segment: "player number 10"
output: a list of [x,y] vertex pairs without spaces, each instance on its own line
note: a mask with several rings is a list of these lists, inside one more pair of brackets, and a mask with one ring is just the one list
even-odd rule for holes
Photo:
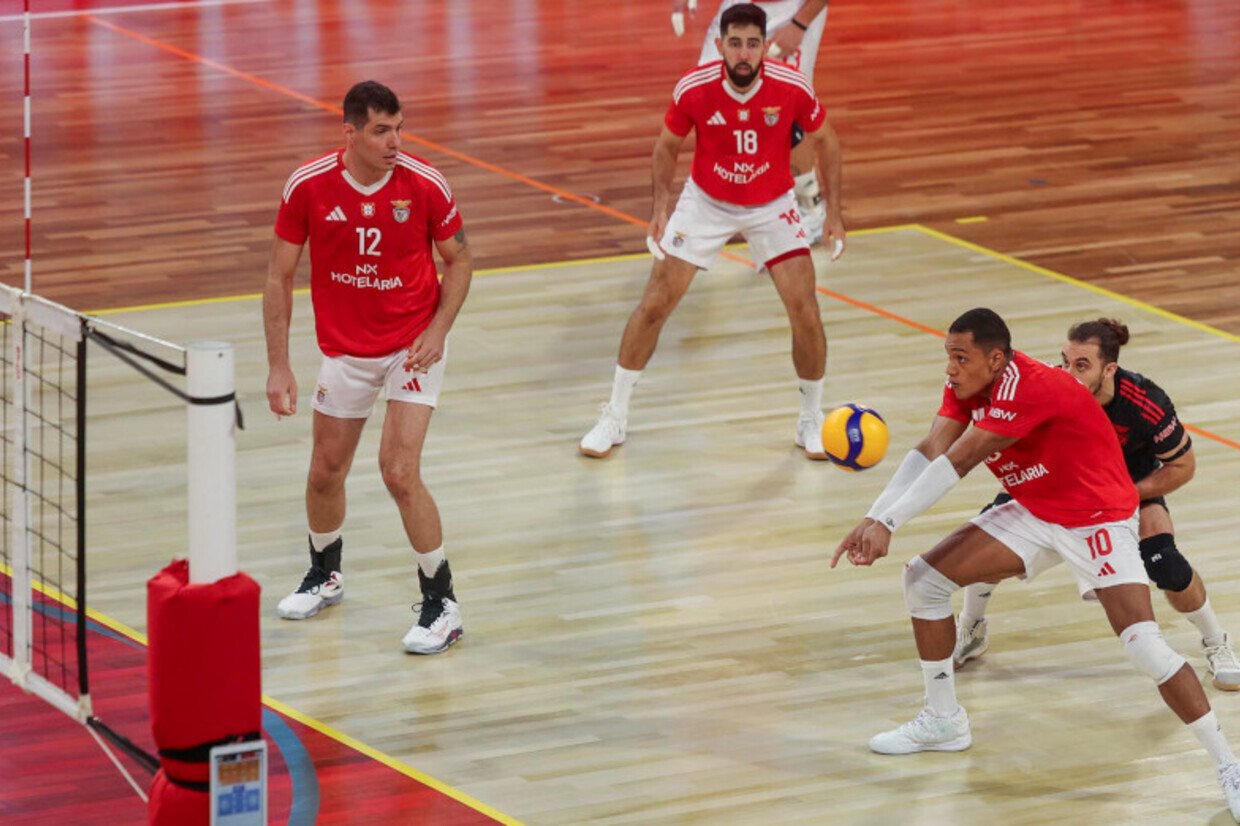
[[758,138],[756,130],[732,130],[737,144],[737,152],[745,154],[756,154],[757,150]]
[[1109,555],[1113,549],[1112,541],[1108,531],[1105,529],[1100,529],[1086,539],[1091,552],[1091,559],[1095,559],[1101,556]]

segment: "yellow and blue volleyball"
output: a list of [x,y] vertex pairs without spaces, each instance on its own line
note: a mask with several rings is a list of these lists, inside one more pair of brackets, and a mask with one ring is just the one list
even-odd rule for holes
[[824,419],[821,433],[823,446],[829,460],[836,465],[850,471],[865,470],[879,463],[885,455],[889,440],[888,428],[883,418],[873,409],[860,405],[850,403],[834,409]]

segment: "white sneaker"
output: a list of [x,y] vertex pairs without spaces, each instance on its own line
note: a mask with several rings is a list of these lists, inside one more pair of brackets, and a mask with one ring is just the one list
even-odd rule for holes
[[419,619],[403,638],[402,643],[407,652],[415,654],[433,654],[441,652],[457,641],[463,634],[462,618],[457,603],[449,598],[425,599],[419,606]]
[[967,715],[963,707],[959,707],[951,716],[941,717],[924,708],[914,720],[904,724],[896,729],[875,735],[869,744],[872,751],[883,754],[905,754],[926,751],[961,751],[971,746],[971,733]]
[[1222,789],[1232,817],[1236,822],[1240,824],[1240,762],[1232,762],[1217,768],[1217,774],[1219,783]]
[[968,626],[957,620],[957,633],[956,642],[952,657],[955,669],[959,670],[968,660],[979,657],[988,649],[988,626],[987,621],[984,617]]
[[343,599],[343,575],[339,572],[329,573],[318,566],[311,566],[297,590],[284,598],[279,603],[277,609],[279,616],[284,619],[299,620],[314,616],[324,607],[337,604]]
[[1231,691],[1240,691],[1240,661],[1230,643],[1229,636],[1225,634],[1222,644],[1210,646],[1203,645],[1209,669],[1213,675],[1213,685],[1220,690]]
[[813,460],[824,460],[828,458],[822,443],[821,431],[825,415],[819,410],[816,414],[801,413],[798,419],[795,441],[796,446],[804,449],[807,457]]
[[604,404],[601,409],[601,414],[599,420],[580,442],[579,451],[581,455],[596,458],[606,458],[614,447],[623,443],[626,435],[626,419],[618,414],[609,404]]

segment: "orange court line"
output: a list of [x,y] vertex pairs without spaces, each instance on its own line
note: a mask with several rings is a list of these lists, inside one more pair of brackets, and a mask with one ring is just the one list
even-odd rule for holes
[[[244,81],[337,115],[343,114],[340,108],[295,91],[282,85],[234,68],[198,54],[91,15],[84,18],[98,25],[184,59],[216,69]],[[410,141],[463,162],[508,178],[628,223],[645,228],[649,223],[636,217],[506,168],[439,144],[408,132],[402,132]],[[923,232],[984,253],[1000,260],[1010,262],[1039,273],[1122,299],[1141,307],[1211,332],[1218,332],[1193,320],[1174,315],[1155,307],[1027,263],[920,225],[909,225]],[[817,285],[819,293],[920,331],[945,339],[944,332],[873,305]],[[1187,429],[1240,451],[1240,443],[1186,423]],[[753,262],[726,249],[720,254],[730,260],[751,266]]]

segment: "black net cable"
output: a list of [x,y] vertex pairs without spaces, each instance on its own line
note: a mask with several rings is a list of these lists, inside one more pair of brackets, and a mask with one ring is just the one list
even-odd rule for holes
[[131,355],[146,359],[164,370],[180,375],[186,375],[186,368],[158,358],[148,353],[139,350],[129,343],[120,341],[87,325],[85,334],[113,355],[170,393],[190,404],[199,405],[210,405],[232,403],[234,407],[237,430],[244,430],[243,416],[235,392],[214,397],[192,397],[135,360]]

